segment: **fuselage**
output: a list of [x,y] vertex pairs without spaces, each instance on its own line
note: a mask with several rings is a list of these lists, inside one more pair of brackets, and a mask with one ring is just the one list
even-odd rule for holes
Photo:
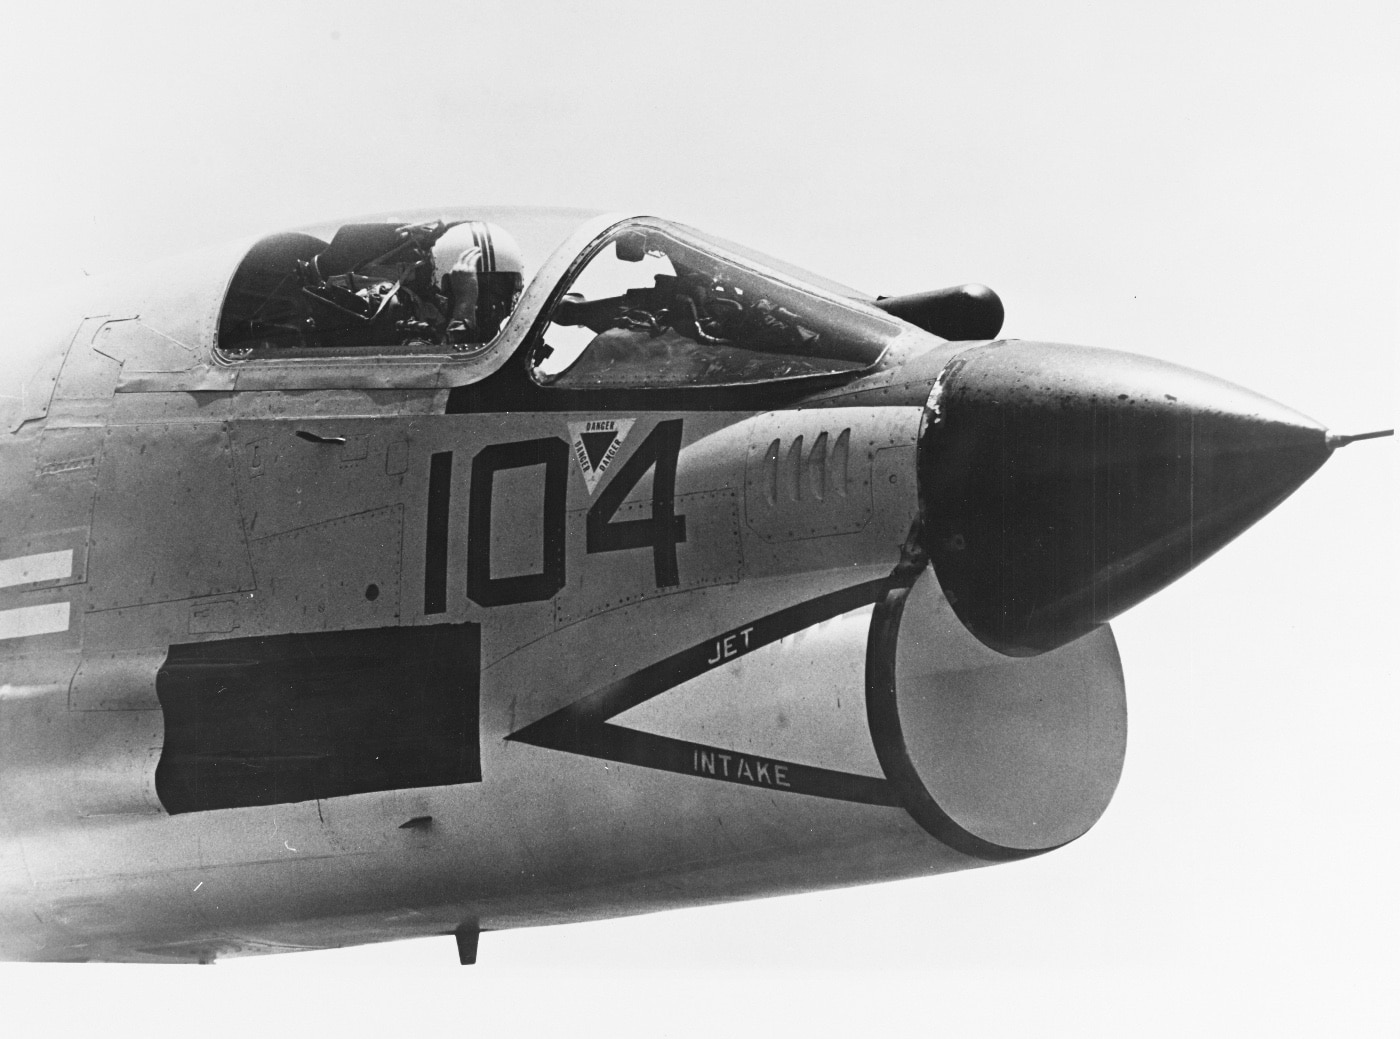
[[[824,288],[731,256],[724,259],[775,284],[762,357],[847,338],[863,346],[704,382],[742,333],[652,307],[618,308],[576,367],[542,374],[538,343],[568,322],[559,302],[603,242],[642,232],[684,280],[690,240],[658,223],[536,215],[539,242],[557,241],[497,337],[479,349],[386,348],[220,344],[244,244],[77,291],[33,338],[1,437],[0,768],[0,948],[8,958],[182,960],[561,922],[948,871],[1050,850],[1084,833],[1109,803],[1126,740],[1123,683],[1107,617],[1176,575],[1174,528],[1082,564],[1067,551],[1053,573],[1089,573],[1085,605],[1042,574],[994,610],[964,588],[985,585],[985,563],[957,569],[987,514],[976,495],[947,490],[948,473],[998,464],[950,456],[943,423],[970,430],[980,380],[1027,369],[1015,347],[947,341]],[[609,364],[565,386],[606,337],[630,347],[671,350],[655,371],[676,371],[678,349],[710,350],[689,383],[656,382]],[[811,296],[811,321],[780,293]]]

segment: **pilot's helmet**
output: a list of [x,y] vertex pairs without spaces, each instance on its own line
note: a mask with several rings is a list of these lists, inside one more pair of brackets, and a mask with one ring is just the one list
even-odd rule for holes
[[513,309],[523,287],[524,274],[523,261],[518,245],[510,234],[497,225],[483,221],[466,221],[449,227],[436,241],[433,248],[436,285],[450,303],[448,338],[454,342],[483,343],[493,338]]

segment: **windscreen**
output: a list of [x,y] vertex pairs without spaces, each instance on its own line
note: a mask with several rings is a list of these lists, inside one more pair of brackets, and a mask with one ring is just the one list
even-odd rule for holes
[[719,242],[669,224],[634,222],[614,231],[589,257],[554,303],[532,356],[532,375],[542,385],[571,389],[718,386],[854,372],[873,366],[903,326],[851,300],[762,266]]

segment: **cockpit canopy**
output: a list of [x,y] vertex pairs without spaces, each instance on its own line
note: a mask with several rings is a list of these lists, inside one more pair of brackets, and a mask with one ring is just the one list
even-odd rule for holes
[[575,390],[728,385],[860,371],[876,363],[899,326],[846,298],[807,287],[690,230],[657,222],[623,224],[595,245],[562,293],[556,295],[528,355],[531,374],[538,384]]
[[[245,255],[231,282],[219,320],[218,352],[225,363],[340,357],[471,359],[466,382],[477,381],[517,356],[513,369],[541,390],[696,389],[854,373],[870,368],[906,326],[869,306],[859,293],[676,224],[644,216],[596,226],[601,234],[579,230],[570,247],[550,256],[521,302],[528,270],[511,229],[490,219],[430,219],[353,222],[319,233],[291,232],[263,238]],[[521,239],[534,247],[540,236],[527,228]]]

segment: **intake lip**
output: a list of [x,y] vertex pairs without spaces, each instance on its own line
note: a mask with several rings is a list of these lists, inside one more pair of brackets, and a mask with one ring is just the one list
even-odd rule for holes
[[1029,656],[1066,644],[1146,598],[1197,565],[1265,515],[1315,472],[1331,454],[1325,429],[1305,416],[1234,384],[1172,364],[1110,350],[1015,341],[970,348],[949,361],[933,387],[919,450],[919,480],[924,519],[922,540],[943,590],[961,621],[984,644],[1010,656]]

